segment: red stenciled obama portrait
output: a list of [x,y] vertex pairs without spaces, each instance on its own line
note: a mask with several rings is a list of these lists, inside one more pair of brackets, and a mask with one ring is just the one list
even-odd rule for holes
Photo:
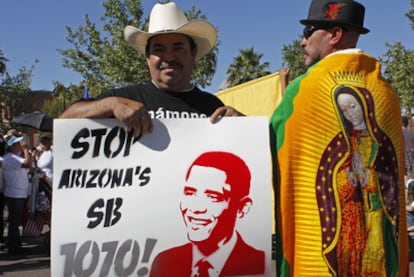
[[153,262],[150,273],[150,277],[163,276],[199,276],[240,276],[265,274],[265,253],[247,244],[236,229],[236,222],[247,214],[253,203],[249,196],[251,177],[250,170],[244,161],[236,155],[228,152],[218,152],[206,152],[200,155],[190,166],[186,174],[182,197],[180,201],[180,208],[186,229],[189,243],[165,250],[157,255]]

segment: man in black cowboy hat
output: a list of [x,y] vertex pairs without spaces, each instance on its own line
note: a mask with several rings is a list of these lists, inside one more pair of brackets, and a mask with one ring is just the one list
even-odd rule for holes
[[[303,33],[303,38],[300,45],[303,49],[305,57],[305,63],[308,67],[317,62],[326,56],[337,51],[347,49],[352,49],[356,47],[358,40],[360,34],[366,34],[370,31],[363,26],[364,16],[365,10],[364,6],[357,2],[348,0],[340,1],[325,1],[312,1],[307,19],[300,20],[301,24],[305,25]],[[334,40],[325,42],[323,38],[327,39],[326,35],[331,35]]]
[[381,67],[379,62],[356,47],[360,35],[370,32],[364,25],[365,7],[358,2],[347,0],[312,0],[307,18],[299,22],[305,26],[300,44],[303,50],[307,72],[289,83],[284,97],[271,118],[271,138],[274,167],[275,200],[276,205],[277,271],[278,276],[407,276],[408,258],[404,195],[404,169],[400,109],[397,95],[381,75]]
[[127,131],[132,130],[137,137],[152,130],[152,123],[150,118],[183,118],[210,117],[214,123],[220,116],[237,116],[242,114],[232,108],[224,105],[214,94],[203,92],[192,84],[191,77],[195,61],[205,55],[214,47],[217,35],[216,30],[210,23],[204,20],[188,20],[184,14],[173,1],[164,3],[157,3],[153,8],[150,15],[148,33],[131,26],[126,26],[124,33],[125,38],[132,47],[140,53],[145,55],[151,76],[151,81],[124,88],[107,91],[94,100],[85,100],[74,103],[62,114],[60,118],[94,118],[115,117],[123,123]]

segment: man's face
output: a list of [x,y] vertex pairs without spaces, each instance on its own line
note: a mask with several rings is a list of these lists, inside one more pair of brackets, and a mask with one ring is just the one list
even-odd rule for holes
[[189,40],[185,35],[179,34],[163,34],[152,37],[149,41],[149,51],[147,54],[147,62],[152,80],[162,89],[175,91],[191,89],[191,76],[195,60],[196,50],[195,48],[192,52]]
[[185,185],[183,198],[181,202],[180,207],[187,230],[189,240],[193,242],[200,242],[210,238],[215,243],[221,241],[225,238],[229,237],[233,233],[236,217],[236,210],[232,208],[230,201],[230,194],[231,186],[225,183],[226,175],[223,171],[210,167],[194,166],[191,171],[190,175]]
[[10,152],[17,154],[18,154],[22,153],[23,149],[22,151],[22,144],[27,144],[23,141],[19,142],[17,142],[13,144],[10,148]]
[[301,45],[304,55],[304,59],[306,67],[308,67],[314,64],[319,61],[331,52],[331,48],[330,41],[332,35],[329,28],[324,28],[313,26],[306,26],[304,30],[304,34],[303,38],[300,42],[300,47]]

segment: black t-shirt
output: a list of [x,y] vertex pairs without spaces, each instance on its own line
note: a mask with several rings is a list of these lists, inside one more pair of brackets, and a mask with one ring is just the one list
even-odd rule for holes
[[110,96],[115,96],[122,97],[137,101],[144,104],[152,118],[200,118],[209,116],[219,107],[225,105],[217,97],[212,94],[202,91],[196,87],[192,90],[183,92],[171,91],[164,91],[159,89],[151,82],[147,82],[136,85],[105,91],[96,98],[102,98]]

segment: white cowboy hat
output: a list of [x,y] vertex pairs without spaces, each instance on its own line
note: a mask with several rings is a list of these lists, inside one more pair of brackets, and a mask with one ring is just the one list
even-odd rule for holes
[[215,45],[217,34],[215,27],[205,20],[193,20],[189,21],[183,13],[174,2],[168,2],[170,3],[155,4],[150,15],[148,33],[129,25],[124,28],[124,37],[133,48],[144,55],[148,39],[155,35],[173,33],[188,35],[193,39],[197,46],[197,50],[196,59],[200,58],[209,52]]

